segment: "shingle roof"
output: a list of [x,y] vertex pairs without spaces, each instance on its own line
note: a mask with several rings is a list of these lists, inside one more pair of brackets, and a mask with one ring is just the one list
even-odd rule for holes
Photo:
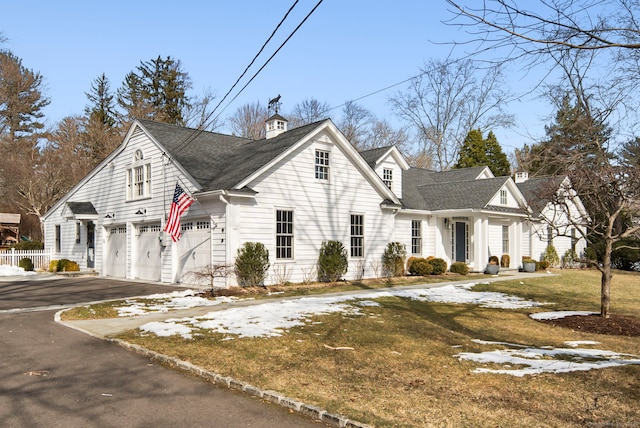
[[390,145],[388,146],[362,151],[361,150],[360,154],[369,165],[374,169],[376,161],[392,148],[394,146]]
[[201,132],[193,129],[145,120],[139,122],[168,150],[169,154],[187,170],[200,185],[203,191],[218,190],[229,190],[287,150],[324,121],[313,123],[291,130],[269,139],[254,140],[205,131]]
[[402,200],[404,208],[434,211],[458,209],[484,209],[503,212],[515,212],[522,213],[524,209],[510,208],[505,211],[504,207],[496,207],[488,204],[493,197],[509,179],[509,177],[500,177],[481,179],[475,179],[485,167],[478,167],[440,172],[435,172],[418,168],[411,168],[403,173],[403,196]]
[[97,215],[97,211],[91,202],[67,202],[67,205],[72,213],[75,215]]
[[544,208],[551,200],[552,195],[559,189],[562,183],[567,178],[564,176],[544,176],[546,177],[529,178],[526,182],[517,183],[518,187],[525,198],[535,216],[539,215]]

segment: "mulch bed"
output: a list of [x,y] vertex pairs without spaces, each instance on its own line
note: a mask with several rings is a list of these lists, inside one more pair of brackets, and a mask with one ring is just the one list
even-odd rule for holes
[[571,329],[577,331],[600,334],[636,337],[640,337],[640,319],[625,316],[611,315],[608,319],[597,315],[587,315],[585,316],[570,316],[559,319],[549,320],[541,320],[541,322],[552,325]]

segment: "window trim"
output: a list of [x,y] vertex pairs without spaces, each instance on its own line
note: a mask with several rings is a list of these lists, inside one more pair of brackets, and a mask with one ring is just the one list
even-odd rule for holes
[[61,225],[56,223],[55,228],[55,252],[60,254],[61,250]]
[[385,185],[391,190],[393,185],[393,169],[391,168],[383,168],[383,176],[382,178]]
[[[354,213],[350,213],[350,251],[349,253],[351,258],[365,258],[365,223],[364,214]],[[360,221],[354,222],[355,219]]]
[[132,163],[126,170],[126,201],[134,201],[144,199],[151,198],[152,185],[151,160],[145,158],[141,150],[137,149],[134,154],[134,159]]
[[506,206],[508,203],[508,195],[507,190],[503,189],[501,189],[500,192],[500,205]]
[[315,149],[314,159],[314,163],[315,179],[322,182],[329,182],[330,176],[330,151],[326,150],[319,149]]
[[[295,224],[295,217],[293,209],[281,208],[275,209],[275,230],[274,228],[275,236],[275,259],[278,261],[289,261],[294,260]],[[282,218],[281,215],[287,212],[291,218]],[[284,233],[282,227],[286,225],[290,225]]]
[[422,243],[423,239],[422,234],[422,220],[411,220],[411,251],[412,255],[422,255]]
[[510,245],[509,226],[507,225],[502,225],[502,253],[504,254],[508,254],[509,252]]

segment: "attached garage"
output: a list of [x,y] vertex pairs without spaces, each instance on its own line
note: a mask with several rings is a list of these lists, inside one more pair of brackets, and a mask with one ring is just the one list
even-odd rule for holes
[[206,281],[198,281],[193,274],[194,271],[199,271],[205,266],[211,263],[211,221],[208,219],[198,219],[194,220],[183,221],[181,225],[181,237],[177,244],[178,263],[177,276],[177,281],[183,283],[195,284],[200,283],[206,284]]
[[162,252],[160,240],[161,227],[160,223],[155,223],[151,224],[144,224],[136,226],[136,231],[133,267],[133,278],[154,281],[161,281],[162,259]]
[[127,261],[126,246],[126,225],[121,225],[119,226],[113,226],[106,229],[106,233],[107,239],[104,256],[104,275],[122,278],[126,278]]

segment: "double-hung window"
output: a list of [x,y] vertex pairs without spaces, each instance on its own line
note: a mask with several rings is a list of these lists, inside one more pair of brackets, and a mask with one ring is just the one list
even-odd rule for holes
[[508,254],[509,252],[509,226],[503,224],[502,229],[502,253],[504,254]]
[[289,210],[276,210],[276,259],[293,259],[293,241],[294,237],[293,222],[293,211]]
[[411,231],[411,251],[413,255],[418,255],[422,254],[422,222],[419,220],[412,220]]
[[329,181],[329,169],[330,165],[329,160],[329,151],[317,150],[315,152],[315,178],[318,180],[324,180]]
[[350,219],[350,253],[351,257],[357,257],[359,258],[364,256],[364,216],[359,214],[351,214]]
[[137,150],[134,156],[134,163],[127,171],[127,200],[133,200],[151,197],[151,163],[145,160],[141,151]]

